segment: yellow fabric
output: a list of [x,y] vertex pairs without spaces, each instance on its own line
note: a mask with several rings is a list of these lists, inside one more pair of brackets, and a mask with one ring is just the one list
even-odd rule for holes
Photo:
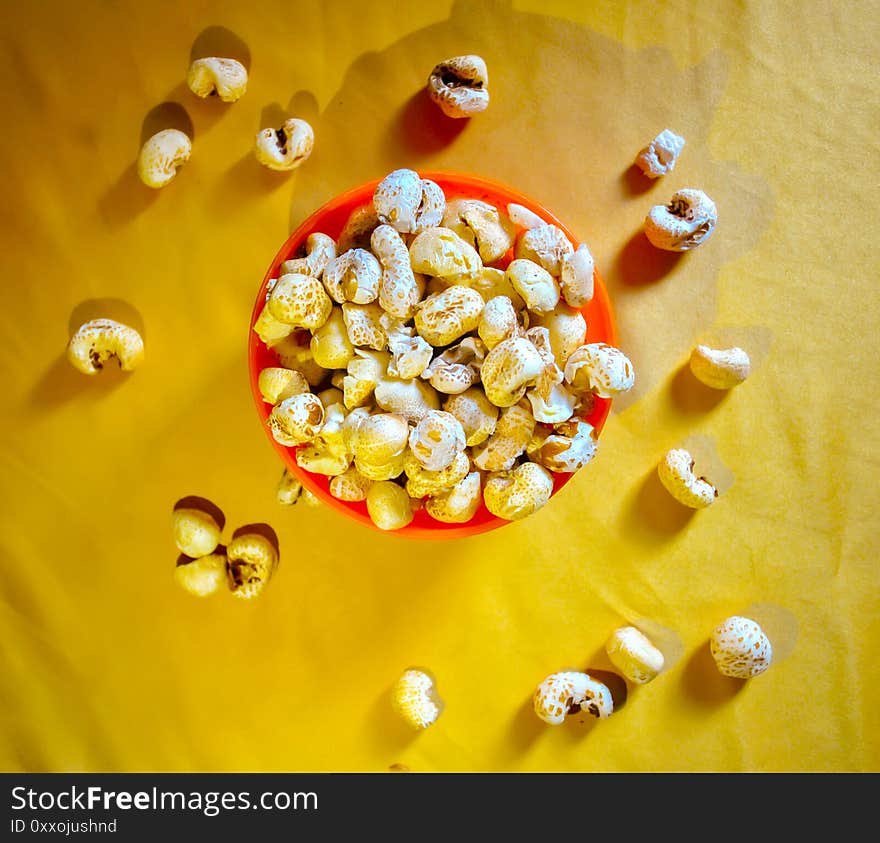
[[[3,86],[2,338],[0,767],[8,771],[383,771],[396,762],[417,771],[877,771],[880,767],[876,397],[878,113],[876,4],[688,2],[231,2],[109,1],[6,3],[0,37]],[[637,388],[614,406],[594,461],[536,516],[454,544],[414,542],[369,530],[328,510],[278,506],[274,492],[282,467],[259,424],[247,383],[247,322],[264,271],[292,227],[337,192],[400,167],[469,171],[506,182],[542,201],[591,246],[615,305],[623,346],[637,367]],[[170,509],[184,495],[206,496],[224,510],[228,526],[269,522],[280,538],[281,567],[260,600],[196,599],[174,585]],[[665,650],[668,669],[605,722],[581,717],[551,728],[532,715],[530,693],[547,674],[565,668],[608,668],[602,646],[614,628],[639,623]],[[440,137],[420,91],[435,61],[468,51],[481,54],[489,67],[490,110]],[[111,370],[88,380],[63,360],[70,329],[96,314],[131,319],[145,331],[146,361],[131,377]],[[647,210],[685,185],[704,189],[719,205],[719,227],[701,247],[679,258],[647,248],[639,230]],[[744,684],[720,677],[707,653],[710,630],[732,613],[759,619],[776,646],[770,671]],[[710,509],[686,514],[659,488],[654,469],[665,450],[686,441],[711,454],[726,490]],[[197,100],[183,84],[192,49],[236,44],[250,55],[250,87],[235,105]],[[729,394],[708,394],[681,370],[694,343],[704,335],[732,339],[753,353],[754,374]],[[286,110],[313,123],[315,154],[293,175],[270,174],[251,157],[254,134]],[[134,175],[143,131],[181,124],[195,134],[191,161],[167,188],[152,193]],[[435,725],[417,735],[395,718],[386,694],[410,664],[430,668],[447,707]],[[629,168],[636,151],[667,126],[687,139],[675,172],[649,185]]]

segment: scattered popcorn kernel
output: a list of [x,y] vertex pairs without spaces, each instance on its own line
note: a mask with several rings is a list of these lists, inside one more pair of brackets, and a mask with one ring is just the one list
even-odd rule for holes
[[259,131],[256,136],[254,151],[257,161],[268,168],[277,171],[290,171],[302,165],[310,156],[314,147],[314,132],[312,127],[307,121],[296,118],[290,118],[279,128],[265,128]]
[[220,541],[221,527],[210,514],[200,509],[194,508],[181,507],[172,512],[172,526],[175,544],[180,552],[189,557],[196,558],[211,554],[217,547]]
[[88,375],[94,375],[101,371],[110,359],[116,359],[122,371],[133,371],[144,359],[144,343],[139,333],[133,328],[110,319],[93,319],[80,326],[70,339],[67,348],[67,360],[79,371]]
[[638,154],[634,162],[644,174],[650,178],[655,179],[667,174],[674,169],[677,159],[685,144],[685,139],[669,129],[664,129],[645,147]]
[[413,520],[413,510],[409,495],[401,486],[389,480],[380,480],[372,484],[367,492],[366,499],[368,514],[375,525],[381,530],[392,531],[400,529],[408,525]]
[[689,367],[696,378],[710,388],[721,390],[728,390],[741,383],[750,375],[751,363],[747,352],[738,347],[722,349],[714,349],[704,345],[697,345],[692,352],[689,361]]
[[256,533],[244,533],[233,538],[227,547],[228,575],[229,586],[234,596],[243,599],[251,599],[260,595],[275,572],[279,559],[274,545],[264,536]]
[[139,177],[144,184],[155,189],[162,188],[172,181],[178,169],[189,160],[192,148],[191,139],[184,133],[175,129],[166,129],[155,134],[144,143],[139,154],[137,168]]
[[533,705],[536,715],[545,722],[552,725],[561,725],[567,715],[585,711],[600,719],[605,719],[613,713],[614,707],[611,693],[607,686],[584,673],[573,671],[565,671],[550,675],[541,682],[533,695]]
[[409,668],[397,681],[392,691],[392,705],[395,711],[411,726],[416,729],[424,729],[436,722],[442,710],[442,702],[437,695],[433,680],[426,672]]
[[247,89],[248,73],[243,64],[232,58],[208,57],[195,60],[190,66],[187,77],[187,84],[191,91],[201,98],[217,96],[224,102],[235,102],[243,96]]
[[489,105],[488,73],[485,61],[478,55],[463,55],[450,58],[440,62],[433,68],[429,77],[427,87],[431,99],[448,118],[467,118],[484,111]]
[[637,684],[645,684],[657,677],[664,667],[664,656],[640,630],[632,626],[626,626],[615,630],[606,643],[606,652],[613,665],[630,681]]
[[694,472],[694,461],[690,453],[684,449],[673,449],[668,451],[658,466],[659,477],[663,485],[675,499],[684,505],[693,508],[705,508],[714,502],[718,495],[718,489],[703,477],[697,477]]
[[190,594],[199,597],[205,597],[216,593],[227,586],[227,562],[225,554],[221,552],[213,552],[201,557],[189,560],[181,560],[175,568],[174,573],[174,578],[178,585]]
[[710,639],[710,651],[719,671],[726,676],[742,679],[749,679],[759,675],[769,669],[772,659],[772,644],[758,623],[751,619],[739,616],[733,616],[728,618],[714,629]]
[[657,205],[652,208],[645,220],[644,229],[647,238],[655,247],[670,251],[687,251],[703,243],[714,231],[717,221],[717,210],[715,204],[704,192],[694,189],[684,189],[674,193],[668,205]]

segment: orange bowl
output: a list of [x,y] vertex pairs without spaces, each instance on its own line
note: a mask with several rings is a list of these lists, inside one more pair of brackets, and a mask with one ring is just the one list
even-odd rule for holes
[[[248,352],[251,389],[263,430],[286,467],[303,485],[331,508],[360,523],[380,532],[369,516],[365,502],[346,502],[333,497],[329,491],[329,477],[305,471],[296,462],[296,447],[282,446],[272,436],[266,423],[272,407],[263,400],[258,387],[259,372],[266,367],[279,365],[278,356],[259,339],[253,328],[265,302],[267,287],[271,279],[276,279],[281,263],[296,256],[310,234],[320,232],[337,239],[350,214],[359,207],[369,203],[380,180],[376,179],[353,188],[337,196],[318,209],[291,234],[279,250],[266,272],[256,297],[251,317],[248,339]],[[547,222],[558,226],[576,247],[581,241],[546,208],[531,198],[503,184],[471,175],[453,172],[420,172],[421,177],[435,181],[443,190],[447,199],[463,197],[478,199],[503,209],[511,202],[523,205]],[[434,520],[423,508],[416,511],[412,523],[390,534],[419,539],[442,540],[471,536],[504,526],[510,522],[492,515],[482,503],[474,517],[465,524],[451,524]],[[581,309],[587,324],[586,342],[617,345],[617,331],[610,300],[599,273],[594,271],[594,297]],[[610,412],[611,399],[596,398],[591,407],[581,417],[593,426],[598,437]],[[553,496],[572,478],[572,474],[554,473]],[[510,253],[493,265],[503,270],[513,257]]]

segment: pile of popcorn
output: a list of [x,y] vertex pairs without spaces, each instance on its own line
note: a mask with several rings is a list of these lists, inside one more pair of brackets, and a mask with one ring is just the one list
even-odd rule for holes
[[447,198],[439,185],[410,169],[396,169],[378,183],[371,201],[353,212],[337,239],[316,230],[306,238],[302,255],[282,263],[277,278],[271,278],[254,330],[280,363],[261,370],[258,383],[262,397],[272,408],[266,423],[278,444],[296,449],[296,463],[307,471],[329,476],[329,493],[343,501],[365,501],[371,518],[380,529],[395,530],[408,525],[419,507],[439,522],[464,523],[472,519],[483,502],[491,514],[510,521],[524,518],[547,504],[554,487],[553,473],[574,473],[592,460],[598,447],[594,427],[584,420],[597,397],[613,398],[634,386],[633,365],[620,350],[604,343],[586,343],[587,326],[581,308],[594,297],[594,260],[585,243],[575,247],[560,228],[516,203],[501,209],[476,198]]

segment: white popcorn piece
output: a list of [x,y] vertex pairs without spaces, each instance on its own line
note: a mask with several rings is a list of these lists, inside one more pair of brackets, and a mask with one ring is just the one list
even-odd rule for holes
[[433,347],[446,346],[477,328],[484,305],[484,300],[477,292],[463,285],[455,285],[429,297],[416,308],[414,324],[417,332]]
[[291,171],[301,166],[312,154],[315,141],[314,130],[307,121],[297,118],[289,118],[278,128],[268,127],[260,130],[256,135],[254,153],[258,162],[269,169],[277,171]]
[[516,337],[503,341],[490,350],[486,356],[481,369],[481,378],[486,396],[492,403],[501,408],[513,406],[522,399],[528,387],[533,385],[544,370],[545,363],[537,348],[526,337]]
[[225,589],[227,585],[227,560],[225,554],[220,552],[214,552],[194,559],[179,562],[174,571],[175,582],[184,590],[197,597],[206,597]]
[[715,203],[701,190],[686,188],[674,193],[669,203],[652,207],[644,222],[644,231],[651,244],[660,249],[679,252],[694,249],[710,237],[716,226],[718,215]]
[[235,59],[220,57],[208,57],[195,60],[191,63],[187,76],[187,85],[193,93],[202,98],[217,96],[224,102],[231,103],[241,98],[246,92],[248,80],[247,70],[243,64]]
[[656,678],[663,669],[665,661],[663,655],[640,630],[633,626],[625,626],[614,630],[605,645],[606,652],[613,665],[619,670],[625,678],[636,684],[645,684]]
[[174,510],[172,514],[172,527],[175,544],[179,551],[188,557],[195,558],[206,556],[214,552],[220,542],[221,532],[221,527],[212,515],[198,508],[186,507],[181,507]]
[[100,372],[111,359],[115,359],[122,371],[134,371],[144,360],[144,342],[138,331],[131,327],[110,319],[95,319],[86,322],[79,327],[69,340],[66,352],[68,361],[76,369],[86,375],[94,375]]
[[685,144],[685,139],[669,129],[664,129],[645,147],[636,155],[635,164],[647,177],[654,179],[664,176],[672,171]]
[[729,390],[743,382],[750,375],[751,363],[748,353],[740,347],[716,349],[698,343],[693,350],[689,359],[690,370],[699,381],[711,388],[721,390]]
[[540,683],[533,695],[533,707],[536,714],[541,720],[551,725],[561,725],[568,715],[581,711],[585,711],[599,719],[605,719],[613,713],[614,707],[611,692],[606,685],[592,678],[586,673],[574,671],[564,671],[549,675]]
[[490,473],[486,481],[483,494],[486,507],[493,515],[506,520],[519,520],[527,517],[543,507],[549,500],[553,490],[553,476],[542,466],[533,462],[525,462],[510,470]]
[[337,257],[336,242],[329,236],[321,232],[311,232],[305,242],[306,256],[286,260],[281,264],[280,271],[281,275],[292,273],[304,274],[321,279],[326,267]]
[[143,144],[139,154],[137,166],[138,176],[145,185],[154,189],[161,189],[173,180],[179,168],[189,161],[192,150],[192,142],[185,133],[176,129],[166,129],[156,133]]
[[260,371],[258,378],[258,386],[262,399],[273,406],[294,395],[310,391],[310,386],[304,375],[299,371],[282,367],[266,367]]
[[669,450],[659,464],[658,469],[659,478],[666,489],[681,504],[696,509],[708,507],[718,498],[718,489],[704,477],[697,477],[694,472],[694,461],[689,451],[680,448]]
[[433,680],[425,671],[410,669],[405,671],[395,684],[392,691],[392,707],[413,729],[424,729],[434,724],[442,712],[442,702],[437,695]]
[[273,575],[279,563],[279,558],[274,545],[264,536],[258,533],[242,533],[231,540],[227,548],[228,574],[228,583],[233,595],[240,599],[252,599],[258,597],[263,591]]
[[439,471],[451,465],[458,454],[463,452],[466,446],[466,439],[463,427],[454,415],[444,411],[432,410],[423,416],[409,433],[409,446],[413,455],[426,470]]
[[605,343],[590,343],[577,348],[568,358],[565,364],[564,374],[565,380],[575,392],[591,392],[602,398],[613,398],[627,392],[633,387],[635,379],[635,370],[630,360],[620,349]]
[[449,488],[428,497],[425,503],[425,509],[431,517],[444,523],[466,523],[472,519],[476,513],[482,500],[481,487],[481,477],[479,471],[473,471]]
[[750,679],[763,673],[770,667],[772,659],[772,644],[758,623],[751,619],[740,616],[730,616],[713,630],[710,640],[710,651],[718,669],[725,676],[742,679]]
[[471,117],[486,110],[489,104],[488,73],[485,61],[478,55],[470,54],[452,57],[438,63],[432,70],[429,76],[427,87],[430,98],[442,111],[448,117],[456,119]]
[[513,287],[521,297],[529,311],[541,314],[549,313],[556,308],[560,300],[560,289],[558,283],[551,273],[535,262],[527,258],[517,258],[508,265],[506,272],[507,277]]
[[287,447],[292,447],[313,441],[318,435],[325,421],[325,409],[317,396],[310,392],[293,395],[274,406],[267,420],[267,424],[272,436],[278,443]]
[[369,516],[373,522],[380,530],[391,531],[400,529],[411,523],[414,515],[409,495],[401,486],[389,480],[380,480],[371,484],[365,498]]

